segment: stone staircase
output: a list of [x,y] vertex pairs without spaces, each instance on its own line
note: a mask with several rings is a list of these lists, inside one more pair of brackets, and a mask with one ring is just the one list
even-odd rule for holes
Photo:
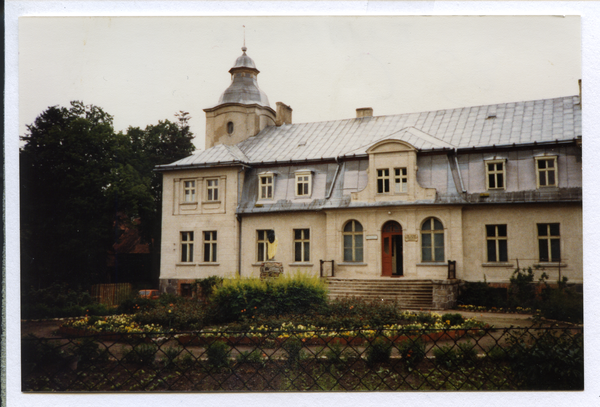
[[400,307],[408,309],[433,309],[433,285],[431,280],[409,280],[393,278],[369,279],[333,278],[326,278],[329,291],[329,299],[348,297],[359,297],[371,301],[396,301]]

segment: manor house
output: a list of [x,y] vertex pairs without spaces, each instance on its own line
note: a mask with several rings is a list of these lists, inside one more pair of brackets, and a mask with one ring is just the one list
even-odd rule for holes
[[162,247],[160,281],[161,291],[188,295],[192,281],[214,275],[226,277],[257,277],[267,264],[283,268],[284,273],[299,271],[325,276],[332,285],[346,283],[348,289],[390,287],[398,293],[427,287],[428,296],[424,302],[406,305],[443,309],[452,306],[459,281],[484,281],[505,285],[516,268],[541,267],[552,281],[568,276],[569,282],[582,283],[582,202],[581,99],[579,95],[548,99],[376,117],[371,108],[358,108],[354,119],[292,124],[292,108],[278,101],[274,110],[256,81],[259,71],[244,49],[230,71],[232,81],[215,106],[206,109],[206,149],[184,159],[157,168],[163,175]]

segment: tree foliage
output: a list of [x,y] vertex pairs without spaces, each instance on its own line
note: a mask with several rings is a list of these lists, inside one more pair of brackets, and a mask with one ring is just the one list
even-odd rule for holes
[[20,151],[21,205],[21,235],[22,273],[24,285],[46,286],[57,281],[84,284],[105,281],[107,276],[106,256],[116,237],[116,222],[139,218],[146,229],[145,238],[151,242],[161,230],[154,224],[160,221],[161,190],[160,175],[153,172],[154,166],[185,157],[193,151],[192,134],[189,130],[187,113],[180,112],[177,124],[166,120],[145,129],[129,128],[126,133],[114,133],[113,117],[98,107],[74,101],[69,108],[56,106],[50,107],[35,119],[22,139],[26,143]]

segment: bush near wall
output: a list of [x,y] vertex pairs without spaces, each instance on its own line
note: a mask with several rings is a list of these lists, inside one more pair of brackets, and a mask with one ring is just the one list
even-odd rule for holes
[[244,317],[251,318],[257,314],[268,315],[301,314],[327,303],[327,290],[325,284],[321,279],[301,273],[291,274],[286,274],[276,279],[261,280],[254,278],[225,279],[221,286],[216,286],[210,299],[211,309],[216,322],[228,322],[240,320]]

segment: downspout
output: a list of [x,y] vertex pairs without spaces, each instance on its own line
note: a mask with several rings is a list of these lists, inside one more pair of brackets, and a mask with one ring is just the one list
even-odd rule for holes
[[466,193],[466,190],[465,190],[463,181],[459,165],[457,158],[457,150],[455,147],[454,152],[454,159],[456,166],[458,176],[462,193]]
[[[238,276],[241,277],[241,267],[242,263],[241,256],[242,252],[241,247],[242,249],[242,219],[236,212],[235,216],[238,223]],[[240,173],[245,170],[245,166],[242,165],[241,169],[237,172],[237,185],[238,189],[237,198],[237,203],[238,209],[240,202],[241,198],[240,187]]]
[[330,188],[326,197],[326,199],[329,199],[332,193],[339,171],[340,167],[341,167],[342,163],[339,162],[339,157],[336,157],[335,159],[338,164],[338,166],[334,175]]

